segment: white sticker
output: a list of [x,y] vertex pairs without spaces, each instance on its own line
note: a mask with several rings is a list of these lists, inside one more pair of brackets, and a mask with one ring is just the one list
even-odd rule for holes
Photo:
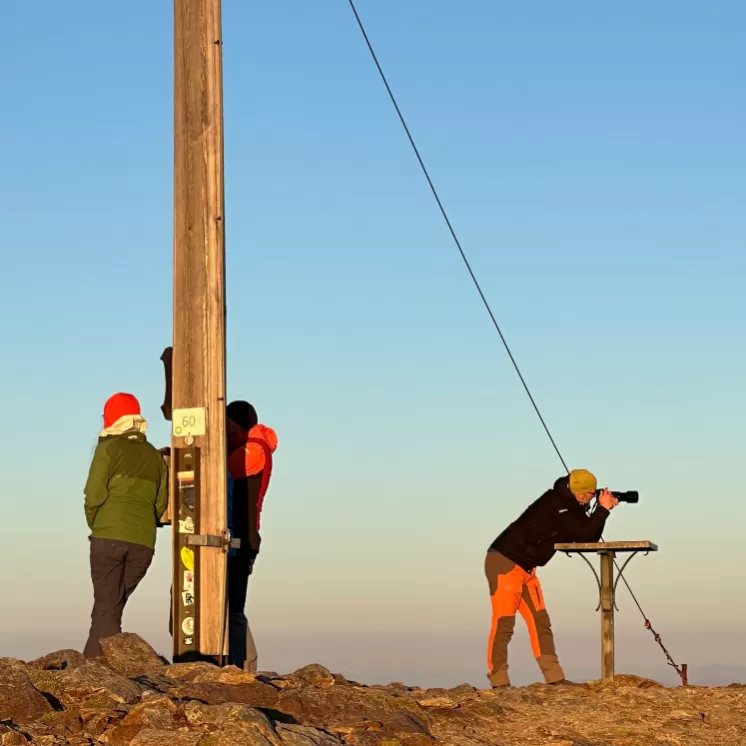
[[194,595],[190,592],[186,591],[182,593],[183,604],[185,607],[190,606],[194,604]]
[[184,437],[189,436],[196,437],[205,435],[206,429],[206,416],[205,407],[199,408],[175,409],[172,414],[173,432],[174,436],[179,437]]
[[191,571],[184,571],[183,582],[183,591],[185,592],[194,593],[194,573]]
[[195,625],[193,617],[188,617],[183,620],[182,625],[182,630],[184,634],[190,636],[194,634],[194,629]]
[[185,638],[184,639],[184,645],[192,645],[193,643],[193,638],[191,637],[187,637]]
[[195,534],[195,526],[192,517],[188,517],[183,520],[179,520],[179,533],[186,534]]

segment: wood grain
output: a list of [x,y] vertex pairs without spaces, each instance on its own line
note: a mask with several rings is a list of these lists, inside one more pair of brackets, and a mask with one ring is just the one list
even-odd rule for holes
[[[173,409],[200,407],[206,408],[206,434],[193,439],[201,454],[200,534],[223,535],[227,528],[225,406],[226,402],[224,191],[221,10],[220,0],[174,0],[174,234]],[[225,638],[222,643],[226,555],[218,548],[197,549],[200,582],[200,652],[213,656],[225,651]],[[183,446],[185,440],[173,437],[172,446]]]
[[652,542],[648,541],[620,541],[616,542],[599,542],[577,543],[559,543],[554,545],[555,550],[565,552],[606,552],[611,551],[615,552],[648,551],[653,552],[658,551],[658,546]]

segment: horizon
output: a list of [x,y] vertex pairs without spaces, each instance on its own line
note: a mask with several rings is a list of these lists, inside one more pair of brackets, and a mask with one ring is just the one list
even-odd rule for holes
[[[633,560],[625,574],[674,659],[709,678],[746,674],[746,597],[742,578],[746,396],[743,388],[746,255],[746,101],[740,93],[746,61],[746,5],[631,1],[623,7],[517,8],[476,0],[458,7],[441,0],[367,0],[358,8],[470,260],[569,467],[588,467],[611,490],[640,490],[640,504],[618,506],[607,523],[606,539],[654,541],[660,552]],[[251,7],[223,0],[229,398],[248,398],[279,437],[273,479],[262,516],[262,552],[249,585],[248,617],[258,642],[260,668],[297,667],[320,655],[368,680],[390,676],[484,686],[490,608],[482,560],[489,543],[563,472],[469,281],[345,4]],[[118,8],[81,0],[72,7],[11,1],[0,8],[2,91],[9,106],[0,128],[7,150],[0,187],[3,267],[0,278],[3,331],[4,448],[0,452],[0,493],[4,498],[0,656],[30,657],[85,642],[92,598],[82,494],[105,400],[117,390],[138,395],[156,447],[169,443],[169,428],[159,412],[164,390],[160,353],[171,343],[172,201],[172,8],[137,0]],[[539,572],[567,676],[594,677],[600,644],[595,582],[583,561],[559,556]],[[154,565],[125,612],[125,626],[168,655],[169,531],[161,530]],[[619,590],[617,671],[671,673],[624,588]],[[519,619],[510,659],[517,681],[540,680]]]
[[[335,672],[365,684],[387,684],[398,680],[410,686],[450,687],[465,683],[481,688],[488,687],[483,661],[486,653],[487,631],[481,626],[441,629],[436,626],[373,629],[349,624],[319,628],[303,631],[290,622],[279,628],[272,614],[262,608],[261,598],[270,591],[266,574],[257,572],[250,582],[248,609],[260,655],[259,670],[289,673],[311,663],[320,663]],[[688,663],[691,686],[719,686],[746,682],[746,630],[743,626],[702,628],[663,627],[652,613],[650,620],[677,664]],[[549,610],[560,606],[563,615],[553,625],[560,657],[570,680],[587,681],[600,679],[600,615],[593,610],[598,599],[594,580],[589,569],[577,561],[571,582],[580,586],[579,609],[569,610],[556,603],[559,589],[554,583],[544,585]],[[170,584],[170,558],[167,552],[171,528],[159,529],[158,549],[153,567],[125,610],[123,631],[139,634],[167,659],[171,659],[171,640],[168,630],[169,597],[159,592]],[[616,672],[637,674],[672,687],[681,681],[644,625],[627,591],[620,587],[617,594],[616,633]],[[70,631],[42,636],[40,624],[32,639],[10,646],[5,636],[0,641],[0,657],[18,657],[30,661],[57,649],[81,649],[86,638],[89,606],[83,606],[67,616]],[[510,651],[511,678],[520,686],[541,681],[541,674],[532,656],[525,625],[518,619]],[[574,562],[561,554],[551,564]],[[482,599],[488,615],[489,599]],[[645,561],[640,556],[630,564]]]

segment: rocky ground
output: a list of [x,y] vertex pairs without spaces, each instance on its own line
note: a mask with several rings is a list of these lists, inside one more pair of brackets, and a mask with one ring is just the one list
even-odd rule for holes
[[623,675],[611,686],[593,682],[580,687],[550,687],[542,685],[496,691],[479,690],[467,685],[448,690],[425,690],[402,685],[362,686],[315,664],[285,676],[273,674],[251,675],[232,667],[219,668],[206,663],[167,664],[138,636],[124,634],[104,641],[105,658],[88,662],[76,651],[61,651],[27,663],[13,659],[0,659],[0,743],[4,745],[39,744],[44,746],[106,744],[119,746],[425,746],[436,743],[457,746],[596,746],[694,745],[746,746],[746,685],[721,688],[666,688],[648,680]]

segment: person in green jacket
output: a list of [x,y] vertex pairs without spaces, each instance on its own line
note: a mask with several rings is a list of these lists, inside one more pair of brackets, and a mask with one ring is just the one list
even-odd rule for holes
[[101,656],[100,640],[120,633],[125,604],[145,575],[153,559],[158,521],[166,510],[168,499],[168,482],[165,462],[162,455],[146,438],[147,421],[142,417],[138,400],[132,394],[118,393],[111,397],[104,406],[104,425],[93,457],[85,490],[85,514],[90,530],[90,560],[94,599],[90,631],[84,654],[88,659]]

